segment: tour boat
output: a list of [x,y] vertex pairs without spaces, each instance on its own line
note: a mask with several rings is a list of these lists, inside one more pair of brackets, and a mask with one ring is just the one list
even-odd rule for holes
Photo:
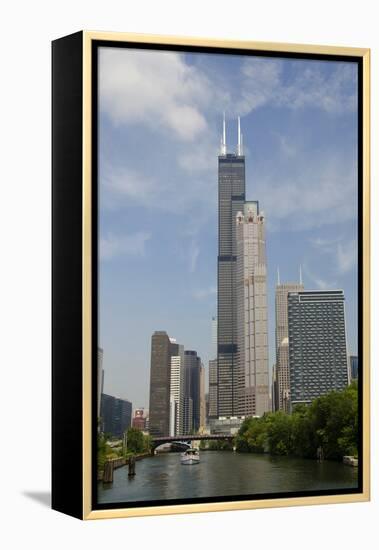
[[181,453],[181,463],[184,465],[189,465],[198,464],[200,460],[199,451],[194,448],[190,448],[185,451],[185,452]]

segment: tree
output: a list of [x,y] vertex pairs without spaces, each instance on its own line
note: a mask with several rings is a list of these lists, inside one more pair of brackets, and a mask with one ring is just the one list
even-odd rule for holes
[[127,430],[127,450],[136,453],[142,453],[145,449],[144,441],[144,437],[143,432],[135,428],[132,427]]
[[249,418],[244,420],[236,438],[236,449],[240,452],[251,452],[262,453],[265,451],[267,436],[267,429],[265,416],[261,418]]
[[214,451],[221,450],[232,450],[233,446],[232,442],[228,440],[210,440],[208,444],[208,450],[216,450]]
[[316,399],[309,405],[297,405],[291,416],[281,411],[273,413],[266,413],[262,418],[248,418],[244,420],[238,433],[236,440],[237,451],[262,453],[268,450],[271,455],[293,455],[308,458],[316,458],[318,447],[322,448],[323,455],[326,459],[341,460],[344,455],[351,455],[356,456],[359,437],[358,414],[358,385],[354,383],[342,391],[334,391]]
[[281,411],[271,413],[266,417],[267,429],[267,440],[269,453],[275,455],[289,455],[293,454],[294,447],[293,434],[293,421],[291,416]]
[[106,459],[107,449],[106,438],[103,433],[98,433],[97,436],[97,465],[99,470],[103,470]]
[[358,396],[357,385],[355,383],[341,391],[334,391],[316,399],[306,408],[296,408],[293,414],[294,420],[294,451],[296,455],[312,458],[316,456],[318,446],[322,448],[325,459],[340,460],[345,455],[356,455],[358,440]]

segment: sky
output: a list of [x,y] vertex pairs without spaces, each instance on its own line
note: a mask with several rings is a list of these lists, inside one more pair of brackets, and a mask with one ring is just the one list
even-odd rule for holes
[[259,201],[266,220],[266,246],[268,270],[269,342],[269,370],[275,361],[275,287],[279,268],[281,282],[298,281],[301,264],[305,289],[343,289],[345,293],[348,353],[357,353],[357,223],[358,204],[357,147],[357,67],[355,63],[277,58],[136,50],[104,47],[99,52],[99,344],[104,350],[104,393],[131,400],[134,406],[148,408],[151,334],[156,330],[164,330],[186,349],[197,350],[208,372],[208,361],[212,358],[211,319],[217,312],[217,158],[219,154],[223,112],[226,116],[227,152],[235,152],[237,139],[237,116],[240,116],[246,162],[246,199]]

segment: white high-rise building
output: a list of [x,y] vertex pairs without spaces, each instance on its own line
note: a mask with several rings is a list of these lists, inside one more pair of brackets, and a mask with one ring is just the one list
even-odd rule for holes
[[172,356],[171,361],[170,388],[170,435],[175,436],[183,433],[183,410],[184,388],[184,349],[182,345],[178,345],[179,351],[178,355]]
[[244,205],[244,211],[237,212],[236,223],[236,247],[237,255],[236,278],[237,310],[237,343],[238,401],[237,406],[238,416],[261,416],[270,409],[269,400],[268,334],[267,309],[267,276],[265,244],[265,225],[264,216],[259,213],[259,205],[257,201],[247,201]]

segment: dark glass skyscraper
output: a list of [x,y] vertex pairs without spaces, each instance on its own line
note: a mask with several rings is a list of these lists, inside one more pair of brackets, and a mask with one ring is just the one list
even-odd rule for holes
[[150,390],[149,411],[149,431],[152,436],[167,436],[170,432],[170,390],[171,368],[171,357],[178,355],[179,344],[171,342],[169,337],[165,331],[157,331],[152,335],[151,346]]
[[[197,352],[192,350],[185,350],[184,355],[184,372],[185,380],[184,389],[186,402],[186,406],[184,412],[184,424],[185,428],[196,431],[198,431],[200,424],[200,408],[201,394],[200,390],[201,380],[201,370],[202,366],[200,357],[198,357]],[[184,433],[191,433],[189,432],[184,429]],[[188,404],[192,403],[192,407]],[[189,414],[191,418],[188,417]]]
[[236,216],[239,211],[243,211],[245,199],[245,158],[242,153],[241,133],[238,131],[238,144],[237,153],[227,153],[225,133],[225,118],[224,120],[223,135],[220,154],[218,158],[218,227],[219,231],[218,240],[218,319],[217,344],[217,416],[235,416],[237,412],[237,323],[236,288]]
[[126,400],[117,398],[103,393],[101,397],[101,412],[100,412],[103,424],[103,431],[117,437],[122,437],[125,430],[127,430],[131,425],[132,403]]
[[342,390],[349,384],[347,357],[345,317],[345,298],[342,290],[327,290],[325,291],[309,291],[289,292],[288,297],[289,368],[290,374],[290,398],[292,407],[299,403],[309,403],[314,399],[335,390]]

